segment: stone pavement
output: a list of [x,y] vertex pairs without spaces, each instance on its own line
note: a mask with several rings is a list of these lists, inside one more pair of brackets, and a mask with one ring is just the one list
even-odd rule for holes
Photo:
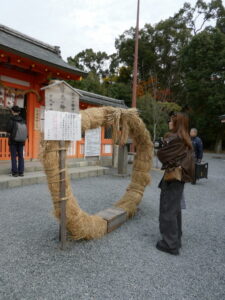
[[[183,227],[182,248],[179,256],[173,256],[157,251],[155,245],[160,236],[158,226],[159,194],[158,183],[163,173],[156,171],[152,171],[152,184],[147,187],[137,215],[116,230],[98,240],[86,241],[68,241],[66,251],[60,250],[58,239],[58,224],[52,215],[52,206],[50,194],[46,184],[38,184],[2,190],[0,194],[0,300],[7,300],[35,300],[68,299],[121,300],[220,300],[225,299],[225,226],[225,155],[206,154],[204,159],[209,162],[209,178],[198,181],[196,185],[185,184],[185,194],[187,209],[183,211]],[[72,188],[82,208],[89,213],[95,213],[110,206],[121,197],[129,183],[130,177],[118,177],[110,175],[72,180]]]

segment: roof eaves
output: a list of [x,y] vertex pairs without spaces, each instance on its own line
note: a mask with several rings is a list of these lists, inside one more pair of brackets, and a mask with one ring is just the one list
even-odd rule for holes
[[13,53],[21,56],[22,57],[30,58],[31,59],[37,62],[43,63],[45,65],[56,67],[59,69],[78,75],[84,75],[88,74],[86,72],[75,68],[69,65],[65,62],[62,59],[62,61],[70,67],[63,66],[58,64],[55,64],[45,60],[38,58],[34,56],[30,55],[27,54],[6,46],[2,45],[0,45],[0,49],[1,49],[12,52]]
[[97,104],[105,106],[110,106],[115,107],[126,108],[128,107],[124,104],[112,102],[105,101],[103,100],[90,98],[88,97],[83,97],[83,96],[79,99],[83,102],[89,103],[92,104]]
[[20,32],[10,28],[4,25],[0,24],[0,31],[2,31],[6,33],[14,36],[19,38],[36,45],[43,48],[47,49],[58,55],[60,57],[62,56],[58,53],[60,53],[59,46],[53,46],[49,44],[43,42],[37,39],[35,39],[31,37]]
[[86,96],[91,98],[98,99],[109,102],[117,103],[118,104],[122,104],[122,105],[124,104],[124,100],[121,100],[105,96],[104,96],[90,92],[78,89],[77,89],[84,97]]

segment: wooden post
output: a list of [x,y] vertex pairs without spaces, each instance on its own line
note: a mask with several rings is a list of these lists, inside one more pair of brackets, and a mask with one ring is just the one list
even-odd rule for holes
[[59,168],[61,172],[60,173],[60,188],[59,192],[61,212],[60,217],[60,225],[59,229],[60,233],[61,249],[64,250],[66,245],[66,201],[65,197],[66,195],[65,176],[65,158],[66,154],[65,145],[65,141],[60,141],[59,143],[60,147],[59,156]]
[[117,145],[113,145],[113,151],[112,162],[112,166],[113,168],[117,168],[118,166],[118,158],[119,146]]
[[128,155],[127,143],[126,145],[120,146],[119,147],[118,164],[118,174],[125,175],[127,174]]

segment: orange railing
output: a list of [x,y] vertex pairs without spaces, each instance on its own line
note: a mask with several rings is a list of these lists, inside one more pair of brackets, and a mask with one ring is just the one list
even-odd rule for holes
[[9,160],[10,158],[10,153],[8,143],[8,138],[3,138],[5,137],[1,138],[0,139],[0,160]]
[[[0,140],[0,160],[10,160],[10,152],[8,144],[8,138],[4,137],[1,137]],[[29,152],[29,140],[27,140],[25,144],[24,151],[24,158],[26,159],[30,159],[31,157],[30,153]]]
[[[70,158],[83,158],[84,156],[85,139],[81,139],[80,141],[74,142],[71,143],[69,148],[67,152],[67,156]],[[0,160],[10,160],[10,153],[8,143],[8,138],[4,137],[0,137]],[[102,133],[101,150],[101,156],[111,156],[112,154],[112,139],[104,139],[104,137]],[[38,154],[38,150],[35,157],[32,157],[32,143],[30,146],[30,142],[28,138],[25,144],[24,151],[24,158],[27,159],[38,158],[36,157]]]

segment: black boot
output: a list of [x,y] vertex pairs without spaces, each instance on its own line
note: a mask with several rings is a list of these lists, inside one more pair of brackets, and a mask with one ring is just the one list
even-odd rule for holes
[[162,251],[168,253],[172,255],[179,255],[179,250],[176,248],[172,249],[168,248],[168,247],[165,242],[166,241],[160,240],[162,241],[158,241],[156,245],[156,248],[160,251]]

